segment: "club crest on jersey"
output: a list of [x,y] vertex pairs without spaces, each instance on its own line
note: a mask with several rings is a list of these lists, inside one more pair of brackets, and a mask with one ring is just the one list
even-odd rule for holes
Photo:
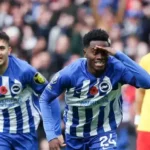
[[100,83],[99,87],[101,92],[107,92],[111,91],[112,87],[110,80],[108,77],[105,77],[103,81]]
[[21,92],[22,88],[22,87],[21,83],[14,83],[11,87],[11,92],[14,94],[19,94]]
[[50,83],[53,84],[57,83],[58,77],[61,75],[58,73],[56,73],[52,78]]
[[41,74],[38,72],[34,75],[34,79],[35,83],[40,84],[44,84],[46,81],[45,77]]

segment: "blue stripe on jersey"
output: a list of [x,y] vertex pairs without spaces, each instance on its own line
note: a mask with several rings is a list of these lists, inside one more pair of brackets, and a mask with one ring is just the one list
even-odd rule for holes
[[38,96],[34,95],[32,95],[33,103],[33,105],[36,110],[36,112],[37,110],[39,114],[40,112],[40,108],[39,103]]
[[72,125],[70,127],[70,133],[74,136],[76,136],[76,127],[79,123],[79,116],[78,111],[78,107],[74,106],[75,107],[72,107],[73,116],[72,121]]
[[92,119],[93,115],[92,109],[90,108],[86,108],[85,111],[85,115],[86,119],[84,127],[84,136],[89,137],[90,136],[91,126]]
[[3,132],[9,132],[10,126],[10,121],[9,116],[8,109],[3,109],[5,110],[2,110],[3,115],[5,119],[4,120],[4,124],[3,127],[4,125]]
[[115,121],[115,116],[113,108],[113,106],[115,99],[111,101],[110,104],[110,112],[108,118],[109,116],[109,123],[112,130],[116,129],[117,128],[116,119]]
[[16,114],[17,127],[17,131],[21,132],[22,134],[23,132],[23,123],[22,112],[20,106],[19,106],[14,109]]
[[118,90],[119,88],[119,84],[117,83],[113,83],[115,81],[112,81],[113,88],[113,90]]
[[64,123],[68,122],[67,121],[67,115],[68,109],[68,105],[66,105],[65,108],[63,116]]
[[122,109],[123,100],[121,95],[119,99],[120,101],[119,105]]
[[104,110],[105,106],[100,106],[99,111],[98,125],[98,129],[97,133],[99,131],[104,132],[103,126],[104,120]]
[[29,122],[30,132],[35,132],[35,128],[34,119],[32,113],[30,104],[30,100],[27,100],[26,103],[27,113],[28,111]]

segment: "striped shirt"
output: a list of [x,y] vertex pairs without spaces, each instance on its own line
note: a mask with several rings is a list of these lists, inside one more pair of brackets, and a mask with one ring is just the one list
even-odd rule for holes
[[124,54],[120,52],[114,57],[110,56],[108,59],[107,66],[105,72],[98,77],[93,76],[87,69],[87,61],[84,57],[71,64],[66,67],[57,73],[55,75],[47,86],[40,98],[40,103],[42,115],[45,121],[44,124],[47,136],[48,138],[50,134],[47,129],[47,125],[52,127],[52,122],[46,125],[45,122],[48,123],[48,115],[45,115],[51,113],[49,109],[45,107],[47,105],[65,90],[65,99],[66,105],[64,113],[64,117],[66,133],[76,137],[87,137],[96,135],[99,133],[105,132],[117,129],[122,119],[122,107],[121,86],[124,84],[129,84],[138,87],[150,88],[150,78],[149,74]]
[[[46,80],[40,83],[37,78],[38,74],[36,70],[27,63],[13,56],[9,56],[9,64],[7,69],[4,74],[0,76],[0,132],[7,133],[24,133],[35,132],[38,126],[40,119],[40,115],[39,106],[37,102],[38,98],[37,94],[41,94],[46,85]],[[36,74],[36,79],[35,77]]]

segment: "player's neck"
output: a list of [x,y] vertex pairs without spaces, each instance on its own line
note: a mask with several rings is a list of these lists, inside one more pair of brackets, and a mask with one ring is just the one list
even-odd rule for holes
[[93,70],[89,68],[88,67],[88,72],[97,78],[98,76],[99,78],[101,74],[102,75],[104,71],[105,70],[97,71]]
[[0,75],[3,75],[7,69],[8,68],[9,60],[8,58],[7,61],[1,66],[0,67]]

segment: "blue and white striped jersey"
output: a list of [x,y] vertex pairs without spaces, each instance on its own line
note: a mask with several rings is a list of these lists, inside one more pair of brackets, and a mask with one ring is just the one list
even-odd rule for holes
[[[96,77],[89,73],[87,69],[87,61],[84,57],[71,64],[60,71],[54,76],[42,94],[40,100],[40,104],[43,118],[47,124],[46,114],[50,114],[49,110],[43,109],[51,101],[66,89],[65,97],[66,107],[64,113],[64,117],[66,133],[73,136],[82,137],[87,137],[96,135],[99,133],[115,130],[119,125],[122,119],[122,109],[121,86],[124,84],[130,84],[137,87],[150,88],[150,78],[149,74],[124,54],[120,52],[114,57],[109,57],[106,68],[105,72],[98,77]],[[45,127],[46,134],[48,135],[47,127]],[[49,125],[53,122],[49,122]]]
[[0,76],[0,132],[7,133],[24,133],[35,132],[39,123],[40,119],[38,104],[36,101],[38,101],[38,96],[35,94],[41,94],[43,90],[47,84],[47,81],[32,67],[26,62],[17,58],[13,56],[9,56],[9,64],[7,69],[4,74]]

